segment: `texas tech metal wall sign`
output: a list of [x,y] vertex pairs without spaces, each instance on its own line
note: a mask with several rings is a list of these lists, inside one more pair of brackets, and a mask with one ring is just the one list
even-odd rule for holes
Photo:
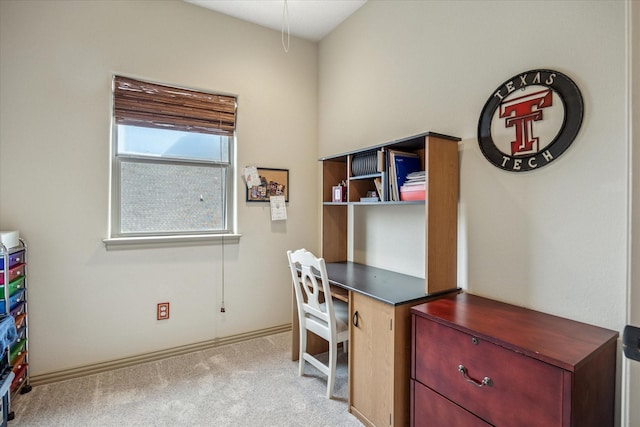
[[524,72],[507,80],[494,91],[482,110],[478,127],[478,138],[481,151],[492,164],[507,171],[520,172],[535,170],[547,165],[559,157],[571,144],[577,135],[582,123],[584,109],[583,100],[579,89],[571,79],[558,71],[538,69]]

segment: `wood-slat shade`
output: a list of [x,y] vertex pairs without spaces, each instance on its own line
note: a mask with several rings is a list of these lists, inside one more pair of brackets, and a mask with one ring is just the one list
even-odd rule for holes
[[193,132],[230,136],[235,132],[236,112],[236,98],[232,96],[219,95],[151,83],[120,76],[114,76],[114,110],[116,123],[121,124]]

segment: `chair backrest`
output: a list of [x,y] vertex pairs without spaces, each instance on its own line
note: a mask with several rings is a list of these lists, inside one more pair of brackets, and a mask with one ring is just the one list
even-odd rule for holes
[[[336,323],[325,262],[323,258],[318,258],[312,253],[303,248],[294,252],[290,251],[287,252],[296,297],[300,326],[310,330],[328,340],[336,335]],[[320,292],[324,292],[324,305],[322,302]]]

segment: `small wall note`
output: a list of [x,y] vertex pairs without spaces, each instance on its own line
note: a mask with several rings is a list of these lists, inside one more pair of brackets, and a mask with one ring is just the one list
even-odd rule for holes
[[246,166],[243,171],[243,175],[248,188],[256,186],[260,186],[261,183],[259,175],[257,171],[257,166]]
[[273,221],[286,220],[287,216],[285,198],[284,196],[270,196],[271,220]]

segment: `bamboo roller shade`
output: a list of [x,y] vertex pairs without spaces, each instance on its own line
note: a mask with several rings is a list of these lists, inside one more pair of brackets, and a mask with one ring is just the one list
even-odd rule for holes
[[114,76],[114,108],[116,123],[121,124],[220,135],[232,135],[235,130],[236,114],[236,98],[232,96],[220,95],[146,82],[120,76]]

